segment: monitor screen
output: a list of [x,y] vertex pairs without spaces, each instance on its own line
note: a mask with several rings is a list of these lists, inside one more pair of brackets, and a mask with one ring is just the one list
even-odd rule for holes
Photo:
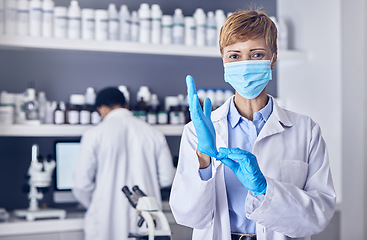
[[55,179],[55,183],[54,202],[76,202],[72,195],[71,190],[73,187],[73,174],[74,168],[79,152],[80,142],[70,141],[65,141],[61,142],[55,142],[55,156],[56,166]]

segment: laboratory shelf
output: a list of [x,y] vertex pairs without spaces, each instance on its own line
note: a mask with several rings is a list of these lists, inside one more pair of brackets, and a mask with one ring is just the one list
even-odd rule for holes
[[[0,37],[0,48],[10,49],[37,49],[60,50],[87,51],[123,53],[146,54],[164,55],[187,56],[201,57],[220,58],[220,53],[218,47],[203,47],[179,45],[148,44],[144,44],[135,42],[109,41],[83,40],[63,39],[36,37],[26,37],[8,36],[4,35]],[[280,50],[278,53],[278,60],[306,60],[308,57],[307,53],[301,51],[289,50]]]
[[[0,125],[0,137],[57,137],[61,136],[64,137],[78,137],[82,135],[84,131],[92,127],[92,125],[54,125],[50,124],[34,125],[25,125],[15,124],[13,125]],[[162,132],[166,136],[181,136],[183,131],[184,125],[153,125],[154,128]]]

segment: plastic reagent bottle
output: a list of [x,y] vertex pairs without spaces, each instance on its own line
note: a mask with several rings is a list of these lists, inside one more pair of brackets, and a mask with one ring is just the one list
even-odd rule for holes
[[53,28],[54,28],[53,36],[56,38],[66,38],[67,26],[67,8],[65,7],[55,7],[54,10],[54,24]]
[[130,39],[130,25],[131,27],[130,20],[130,14],[128,9],[126,5],[121,5],[120,10],[119,16],[120,18],[120,40],[123,41],[129,41]]
[[184,17],[181,9],[175,9],[174,15],[173,18],[173,43],[176,44],[184,44],[184,33],[185,29],[184,22]]
[[158,4],[153,4],[152,7],[152,30],[151,34],[152,34],[151,38],[151,42],[154,44],[158,44],[161,43],[161,37],[162,19],[162,12]]
[[17,11],[16,13],[17,7],[17,5],[16,0],[5,0],[5,34],[10,35],[15,35],[16,31]]
[[45,92],[39,92],[38,95],[39,110],[38,111],[38,119],[39,119],[41,123],[45,123],[46,117],[46,115],[47,101]]
[[82,39],[85,40],[93,40],[95,35],[95,14],[94,9],[84,8],[86,9],[82,9],[81,16],[82,14],[82,24],[81,22],[82,30]]
[[185,17],[185,45],[188,46],[194,46],[195,44],[196,38],[195,36],[196,32],[196,28],[195,21],[193,17]]
[[111,40],[115,40],[113,41],[119,40],[119,14],[118,12],[115,4],[109,4],[108,9],[108,39]]
[[221,89],[217,89],[215,92],[215,103],[214,105],[218,107],[222,105],[225,101],[224,96],[224,91]]
[[70,39],[80,39],[81,33],[81,11],[77,1],[76,0],[72,0],[70,3],[70,5],[68,11],[68,18],[67,33],[67,37]]
[[29,11],[29,5],[28,0],[18,0],[17,5],[17,35],[22,36],[27,36],[28,34],[28,29]]
[[200,8],[199,8],[195,10],[194,16],[196,23],[196,45],[199,46],[205,46],[206,38],[206,16],[204,11]]
[[221,27],[223,26],[226,19],[226,17],[223,10],[219,9],[218,8],[215,12],[216,25],[217,29],[217,42],[219,45],[219,39]]
[[95,11],[95,39],[98,40],[107,40],[108,38],[108,14],[107,10],[99,9]]
[[130,100],[130,95],[128,90],[126,86],[122,85],[119,85],[118,88],[123,94],[125,98],[126,104],[128,104],[129,106]]
[[216,46],[217,38],[217,26],[215,17],[213,12],[209,10],[207,20],[206,38],[206,45],[209,46]]
[[142,43],[148,43],[150,42],[151,30],[150,17],[151,17],[149,5],[146,3],[142,3],[140,6],[139,11],[138,9],[140,27],[139,30],[139,42]]
[[168,15],[163,15],[162,20],[162,43],[165,44],[172,44],[172,33],[173,23],[172,16]]
[[135,42],[139,41],[139,19],[137,11],[132,11],[131,18],[131,41]]
[[39,0],[31,0],[29,3],[29,35],[32,36],[41,36],[42,22],[42,14],[41,1]]
[[42,36],[45,37],[52,37],[53,24],[54,6],[54,2],[51,0],[43,0],[42,5]]
[[278,21],[278,27],[277,25],[278,31],[278,49],[283,50],[287,50],[288,48],[288,27],[286,22],[283,18],[279,18]]

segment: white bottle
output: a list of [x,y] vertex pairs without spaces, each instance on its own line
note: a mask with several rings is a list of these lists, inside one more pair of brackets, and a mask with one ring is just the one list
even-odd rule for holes
[[231,89],[225,89],[224,94],[224,101],[228,100],[228,98],[232,97],[234,93]]
[[119,22],[120,20],[120,40],[123,41],[129,41],[130,39],[130,33],[131,27],[130,18],[130,14],[128,9],[126,5],[121,5],[120,9],[119,18],[120,16]]
[[195,36],[196,32],[196,28],[195,21],[193,17],[185,17],[185,45],[188,46],[194,46],[195,44],[196,38]]
[[173,23],[172,16],[168,15],[163,15],[162,20],[162,44],[172,44],[172,33]]
[[54,6],[54,2],[51,0],[43,0],[42,7],[42,36],[45,37],[52,37],[53,25]]
[[139,42],[142,43],[148,43],[150,42],[151,30],[151,25],[150,21],[151,15],[149,5],[146,3],[142,3],[138,11],[139,17],[139,25],[140,23],[139,30]]
[[216,46],[217,44],[217,26],[214,14],[214,12],[210,11],[208,13],[206,31],[206,45],[209,46]]
[[27,36],[28,34],[29,8],[29,4],[28,0],[18,0],[17,5],[17,35],[20,36]]
[[81,12],[82,18],[82,39],[85,40],[93,40],[95,35],[95,14],[94,9],[84,8],[86,9],[82,9],[82,14]]
[[108,14],[107,10],[99,9],[95,11],[95,39],[101,41],[107,40],[108,38]]
[[194,16],[196,23],[196,45],[199,46],[205,46],[206,40],[206,15],[203,9],[199,8],[195,10]]
[[96,94],[94,88],[90,87],[89,86],[86,90],[85,95],[85,102],[87,105],[91,105],[91,106],[95,104]]
[[4,0],[0,0],[0,35],[4,34],[4,28],[5,20],[5,16],[4,12],[5,12],[4,4]]
[[38,119],[39,119],[41,123],[45,123],[46,119],[47,101],[45,92],[42,92],[42,91],[38,93],[38,100],[39,106],[38,115]]
[[203,88],[199,88],[197,91],[197,95],[200,101],[203,102],[204,102],[205,98],[207,97],[206,92]]
[[218,8],[215,12],[216,25],[217,29],[217,43],[219,43],[219,39],[221,27],[223,26],[226,19],[226,17],[223,10],[219,9]]
[[184,22],[184,17],[181,9],[175,9],[175,11],[173,17],[173,43],[176,44],[180,44],[178,45],[184,44],[184,33],[185,29]]
[[279,18],[278,21],[278,27],[277,25],[278,31],[278,49],[283,50],[287,50],[289,46],[288,45],[288,29],[286,21],[282,18]]
[[138,103],[142,98],[143,101],[149,105],[150,103],[151,97],[151,93],[148,87],[146,86],[141,86],[138,91],[137,94],[137,99]]
[[15,35],[16,33],[17,11],[16,13],[17,7],[17,5],[16,0],[5,0],[5,34],[8,35]]
[[221,89],[217,89],[215,92],[215,103],[212,105],[215,105],[217,107],[221,106],[225,101],[226,99],[224,97],[224,91]]
[[32,36],[36,37],[41,36],[42,22],[42,8],[41,1],[39,0],[31,0],[29,3],[29,35]]
[[140,41],[139,40],[139,19],[137,11],[132,11],[131,18],[131,41],[136,42]]
[[65,7],[56,7],[54,8],[54,12],[53,29],[53,36],[56,38],[66,38],[67,26],[67,8]]
[[78,3],[76,0],[72,0],[68,9],[68,16],[67,33],[67,37],[70,39],[80,39],[81,35],[81,11]]
[[110,40],[117,41],[119,38],[119,14],[118,12],[115,4],[109,4],[108,9],[108,39]]
[[123,94],[125,98],[126,103],[129,105],[130,101],[130,95],[128,90],[126,86],[122,85],[119,85],[118,88]]
[[161,42],[161,37],[162,19],[162,12],[158,4],[153,4],[152,7],[152,23],[151,42],[154,44],[160,44]]
[[47,101],[46,104],[46,111],[45,124],[53,124],[54,122],[54,113],[56,109],[57,105],[57,102],[55,101],[49,102],[51,101]]

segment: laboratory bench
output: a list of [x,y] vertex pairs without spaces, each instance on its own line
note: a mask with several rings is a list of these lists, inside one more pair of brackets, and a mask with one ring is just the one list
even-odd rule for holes
[[[29,221],[15,217],[13,213],[9,214],[11,215],[9,221],[5,222],[0,222],[0,240],[83,240],[84,236],[83,231],[83,220],[84,212],[67,210],[66,219],[53,219]],[[191,239],[192,231],[191,229],[177,224],[174,219],[167,201],[163,201],[163,211],[165,214],[170,225],[172,234],[171,240],[184,240]]]

